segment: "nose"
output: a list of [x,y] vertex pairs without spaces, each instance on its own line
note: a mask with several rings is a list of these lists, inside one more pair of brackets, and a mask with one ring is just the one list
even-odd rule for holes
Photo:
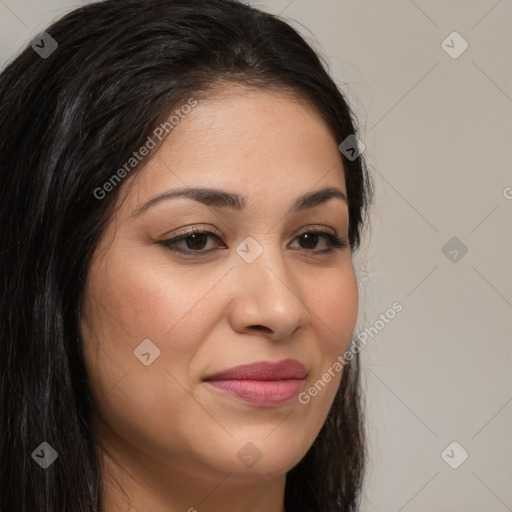
[[[264,331],[268,338],[276,340],[288,337],[301,327],[308,325],[310,321],[310,313],[305,301],[305,288],[300,286],[296,277],[287,265],[279,251],[271,251],[267,247],[255,261],[248,263],[242,259],[237,257],[236,266],[230,274],[232,295],[231,300],[227,308],[229,320],[234,330],[241,333],[249,333],[254,330]],[[314,285],[310,282],[308,286]]]

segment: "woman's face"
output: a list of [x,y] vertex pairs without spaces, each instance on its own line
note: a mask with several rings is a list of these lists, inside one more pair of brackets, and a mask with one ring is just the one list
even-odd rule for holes
[[[341,380],[341,371],[331,372],[332,378],[307,402],[299,400],[346,351],[357,317],[357,286],[349,247],[333,248],[327,238],[302,233],[308,230],[347,238],[349,218],[346,200],[335,197],[293,208],[300,197],[331,187],[346,195],[343,165],[336,141],[315,111],[305,104],[274,92],[230,86],[225,95],[215,94],[183,116],[146,167],[124,180],[115,216],[100,241],[89,268],[81,317],[81,334],[90,383],[98,409],[98,435],[100,442],[135,472],[165,467],[165,474],[213,481],[229,473],[231,479],[247,482],[282,476],[300,461],[314,441],[325,420]],[[209,383],[205,378],[237,366],[262,362],[275,363],[291,359],[303,364],[306,374],[239,374]],[[203,195],[204,202],[187,197],[162,198],[141,209],[149,201],[162,194],[191,187],[207,188],[242,198],[242,204]],[[214,233],[187,238],[166,246],[163,242],[192,227]]]

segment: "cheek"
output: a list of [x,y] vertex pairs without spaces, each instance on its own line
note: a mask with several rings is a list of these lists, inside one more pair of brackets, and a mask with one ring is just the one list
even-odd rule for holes
[[319,418],[311,423],[316,428],[320,427],[332,404],[342,378],[343,368],[339,361],[345,355],[354,331],[358,312],[358,295],[357,282],[353,270],[342,269],[333,271],[321,286],[315,287],[315,293],[311,297],[311,313],[313,330],[316,334],[314,338],[316,344],[314,362],[315,371],[308,379],[306,394],[301,404],[310,403],[305,407],[309,416]]
[[332,356],[334,352],[338,355],[339,351],[344,351],[347,347],[354,330],[357,319],[358,309],[358,293],[357,282],[352,268],[344,269],[334,270],[316,286],[312,287],[314,291],[311,297],[311,307],[312,321],[318,322],[318,329],[323,330],[323,335],[319,335],[318,339],[325,340],[324,353]]
[[[122,253],[113,248],[102,264],[92,267],[85,291],[85,301],[82,309],[81,330],[85,360],[92,390],[101,417],[135,443],[151,445],[158,439],[166,439],[171,446],[174,441],[167,440],[165,430],[173,423],[177,431],[188,432],[196,412],[192,412],[194,403],[185,389],[193,358],[210,333],[216,305],[207,293],[219,278],[203,272],[201,279],[166,265],[142,260],[143,251],[139,249]],[[148,338],[157,347],[155,361],[146,366],[137,356],[138,347]],[[153,345],[145,343],[146,351],[153,358]],[[179,443],[172,448],[178,452],[182,447]]]
[[213,289],[222,277],[221,271],[201,272],[180,266],[163,263],[147,256],[148,249],[134,248],[129,250],[112,246],[107,258],[91,268],[90,278],[87,283],[83,313],[83,339],[87,341],[85,349],[89,361],[94,363],[106,386],[119,379],[130,369],[138,371],[141,364],[134,354],[143,341],[148,339],[160,350],[155,366],[169,368],[176,376],[185,375],[195,354],[208,337],[214,323],[218,321],[219,299]]

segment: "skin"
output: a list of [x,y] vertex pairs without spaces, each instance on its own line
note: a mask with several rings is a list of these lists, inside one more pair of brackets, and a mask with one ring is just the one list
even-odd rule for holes
[[[202,101],[183,117],[146,165],[123,182],[116,210],[96,250],[87,275],[80,325],[85,360],[97,409],[94,424],[104,479],[103,501],[105,512],[135,511],[170,512],[283,512],[285,474],[302,459],[321,429],[340,383],[341,371],[305,406],[296,399],[277,407],[258,407],[208,388],[203,377],[242,364],[291,358],[305,364],[308,374],[301,391],[309,389],[346,350],[357,319],[358,292],[350,247],[329,250],[329,242],[320,237],[312,241],[298,236],[309,228],[346,237],[348,233],[348,205],[336,197],[301,213],[288,212],[298,196],[332,185],[346,194],[343,165],[337,142],[324,122],[310,105],[286,94],[232,85]],[[206,186],[237,193],[248,198],[244,211],[208,206],[187,197],[160,201],[139,215],[133,214],[143,203],[160,193],[183,186]],[[175,247],[196,251],[197,256],[181,255],[160,244],[187,226],[208,230],[220,236],[179,242]],[[235,250],[248,235],[254,238],[264,251],[249,264]],[[133,352],[147,338],[160,349],[160,355],[146,367]],[[262,457],[250,468],[241,462],[236,453],[250,441]]]

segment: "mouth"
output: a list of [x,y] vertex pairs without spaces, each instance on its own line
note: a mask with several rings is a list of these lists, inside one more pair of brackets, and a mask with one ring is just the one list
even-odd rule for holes
[[261,362],[239,366],[208,376],[203,380],[209,387],[250,404],[262,407],[276,407],[289,402],[297,396],[306,379],[307,372],[304,366],[296,360],[288,359],[277,363]]

